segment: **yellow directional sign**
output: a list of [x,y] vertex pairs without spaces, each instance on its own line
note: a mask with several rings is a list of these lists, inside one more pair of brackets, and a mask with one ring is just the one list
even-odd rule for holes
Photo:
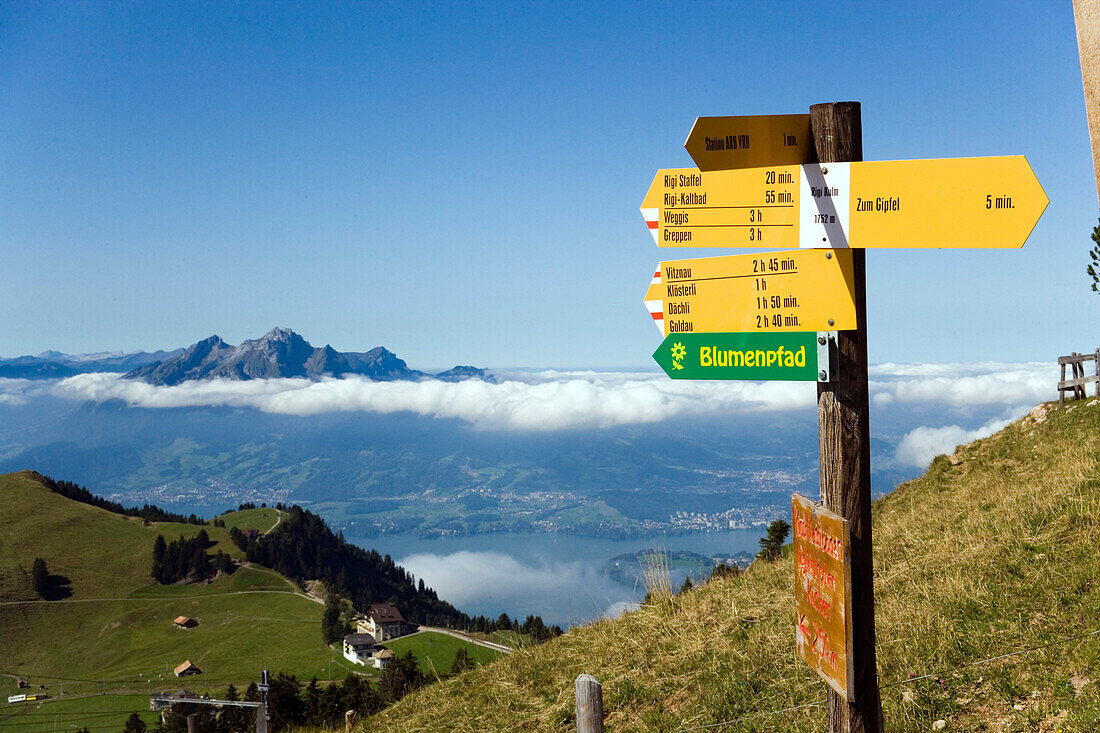
[[810,131],[810,119],[808,114],[786,115],[701,117],[697,119],[685,143],[685,148],[701,171],[725,170],[776,165],[801,164],[815,160]]
[[813,164],[702,172],[696,169],[659,170],[643,201],[641,211],[658,245],[663,247],[892,248],[1021,248],[1049,202],[1024,156]]
[[645,303],[662,336],[677,333],[777,332],[849,330],[857,328],[851,251],[842,250],[797,250],[765,255],[741,255],[660,262],[645,297]]

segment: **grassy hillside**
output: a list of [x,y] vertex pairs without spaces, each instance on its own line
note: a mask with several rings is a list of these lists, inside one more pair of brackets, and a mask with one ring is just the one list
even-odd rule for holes
[[[42,486],[30,472],[0,476],[0,674],[22,675],[35,685],[46,684],[52,700],[41,708],[55,713],[76,703],[56,703],[63,683],[66,696],[176,689],[184,685],[196,691],[223,692],[228,683],[245,684],[258,677],[262,668],[294,674],[303,679],[341,677],[350,665],[323,644],[320,631],[321,606],[298,591],[296,586],[270,570],[250,566],[206,584],[159,586],[150,579],[154,537],[192,536],[204,527],[217,544],[208,551],[224,550],[240,557],[225,528],[167,523],[144,523],[61,497]],[[51,574],[65,576],[71,596],[59,600],[39,601],[29,581],[34,557],[43,557]],[[266,530],[278,520],[274,509],[259,509],[227,515],[227,523]],[[170,669],[188,658],[205,672],[182,682],[171,675]],[[174,627],[172,620],[181,614],[198,619],[198,627],[185,630]],[[14,676],[0,677],[0,693],[15,694]],[[0,730],[14,724],[3,719],[15,710],[0,708]],[[96,723],[107,725],[117,722],[108,716]]]
[[447,634],[425,631],[386,642],[382,646],[393,650],[396,655],[401,656],[410,650],[418,661],[421,670],[431,678],[448,674],[453,666],[455,657],[459,649],[465,649],[471,659],[480,664],[488,663],[499,657],[501,653],[486,647],[471,643]]
[[219,517],[224,520],[227,528],[236,527],[243,530],[250,529],[257,529],[262,533],[266,533],[275,527],[279,521],[281,512],[273,507],[265,507],[261,508],[249,509],[227,512]]
[[[996,435],[936,459],[926,474],[876,503],[874,527],[879,672],[887,731],[928,731],[941,718],[949,731],[1094,731],[1100,727],[1100,633],[1100,599],[1100,405],[1095,401],[1062,409],[1044,407]],[[682,595],[661,598],[619,618],[578,628],[558,639],[421,690],[363,724],[366,731],[575,731],[573,680],[580,673],[593,673],[603,682],[608,731],[676,731],[746,718],[722,731],[823,731],[825,685],[795,656],[792,566],[789,558],[769,565],[756,564],[740,577],[713,582]]]

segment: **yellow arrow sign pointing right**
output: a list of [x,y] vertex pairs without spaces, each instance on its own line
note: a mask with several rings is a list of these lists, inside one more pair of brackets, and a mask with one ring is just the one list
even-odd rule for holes
[[659,170],[643,201],[641,211],[659,247],[904,248],[1021,248],[1049,202],[1023,155],[998,157],[814,164],[701,172],[695,169]]

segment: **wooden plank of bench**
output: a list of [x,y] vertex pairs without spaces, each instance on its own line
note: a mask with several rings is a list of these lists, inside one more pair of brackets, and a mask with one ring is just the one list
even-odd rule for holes
[[1100,383],[1100,377],[1095,376],[1086,376],[1068,380],[1060,381],[1057,388],[1061,391],[1070,391],[1091,383]]

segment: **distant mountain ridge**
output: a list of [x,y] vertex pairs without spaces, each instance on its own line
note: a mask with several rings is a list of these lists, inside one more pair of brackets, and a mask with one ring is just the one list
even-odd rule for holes
[[290,328],[275,328],[260,338],[245,341],[235,347],[215,335],[187,347],[169,351],[107,352],[73,355],[51,350],[39,354],[0,359],[0,378],[19,379],[59,379],[92,372],[125,372],[124,378],[137,379],[158,385],[175,385],[186,381],[218,378],[240,380],[291,377],[315,379],[357,375],[380,381],[437,379],[452,382],[474,379],[496,381],[486,369],[460,365],[436,374],[410,369],[404,361],[381,345],[365,352],[339,352],[328,345],[316,348]]
[[72,355],[54,351],[46,351],[34,356],[23,356],[5,359],[0,359],[0,378],[27,379],[45,379],[71,377],[77,374],[97,372],[127,372],[149,364],[173,358],[182,353],[183,348],[170,351],[104,352],[90,354]]
[[379,381],[438,379],[453,381],[468,379],[491,380],[487,370],[471,367],[459,366],[436,375],[409,369],[405,361],[383,347],[376,347],[366,352],[338,352],[329,345],[314,347],[300,335],[288,328],[274,328],[261,338],[248,340],[234,347],[215,335],[194,344],[171,358],[137,367],[124,376],[129,379],[138,379],[157,385],[176,385],[187,381],[217,379],[243,380],[277,378],[305,378],[314,379],[358,375]]

